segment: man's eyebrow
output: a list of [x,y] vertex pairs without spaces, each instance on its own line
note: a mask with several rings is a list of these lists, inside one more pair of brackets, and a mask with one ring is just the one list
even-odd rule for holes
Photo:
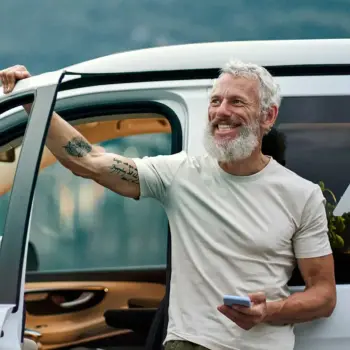
[[[241,101],[244,103],[248,103],[249,101],[249,99],[245,96],[241,94],[237,93],[234,93],[230,94],[225,94],[225,98],[229,99],[230,100],[236,99]],[[210,100],[223,98],[222,94],[219,92],[215,92],[210,95]]]

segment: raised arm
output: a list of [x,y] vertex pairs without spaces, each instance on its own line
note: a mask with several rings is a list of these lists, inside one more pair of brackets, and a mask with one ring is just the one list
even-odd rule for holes
[[[55,156],[61,164],[73,172],[75,175],[91,179],[119,194],[127,197],[136,198],[140,197],[140,189],[138,173],[136,165],[133,160],[124,157],[120,155],[103,152],[100,148],[95,147],[88,142],[78,131],[54,112],[48,133],[46,144],[49,149]],[[22,66],[15,66],[4,70],[0,71],[0,77],[5,93],[10,93],[14,88],[16,81],[30,77],[30,75],[26,68]],[[28,112],[32,106],[29,105],[23,106]]]
[[50,150],[63,165],[74,173],[75,175],[91,179],[104,186],[121,195],[134,198],[138,198],[140,194],[139,178],[137,168],[133,160],[127,158],[120,155],[104,152],[90,144],[80,133],[56,113],[54,113],[48,133],[46,144]]

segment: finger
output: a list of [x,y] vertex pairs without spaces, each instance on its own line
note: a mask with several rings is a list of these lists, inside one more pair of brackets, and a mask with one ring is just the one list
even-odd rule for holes
[[17,80],[25,79],[26,78],[30,77],[30,73],[27,71],[25,67],[21,66],[15,66],[1,71],[1,79],[4,91],[4,93],[10,93],[14,88]]
[[235,321],[237,320],[241,320],[242,321],[246,320],[251,317],[238,311],[237,311],[230,307],[225,305],[222,305],[218,307],[218,309],[219,311],[229,318]]
[[6,89],[5,82],[3,77],[3,73],[0,72],[0,84],[2,87],[3,92],[4,94],[6,93]]
[[26,67],[22,65],[17,65],[13,67],[10,68],[12,69],[15,73],[17,79],[23,79],[27,78],[31,76]]
[[233,304],[232,309],[241,314],[254,317],[260,316],[261,312],[259,308],[253,306],[251,307],[246,307],[235,305],[234,306]]
[[219,307],[218,306],[218,310],[224,314],[226,316],[236,322],[236,321],[240,320],[240,321],[254,324],[261,319],[262,315],[261,310],[258,308],[254,308],[250,309],[246,308],[246,310],[237,310],[236,308],[223,305]]
[[222,305],[218,307],[218,309],[222,314],[235,323],[240,327],[246,330],[251,329],[254,325],[254,323],[249,316],[249,319],[246,315],[240,314],[234,310],[224,305]]
[[14,72],[15,74],[15,78],[18,80],[28,78],[31,76],[29,72],[26,70],[19,70]]
[[9,72],[6,74],[7,80],[7,92],[11,92],[12,91],[14,87],[16,82],[15,73],[16,72]]
[[17,71],[27,71],[26,67],[22,65],[15,65],[13,68]]
[[2,82],[4,93],[8,92],[7,91],[8,82],[7,81],[7,75],[5,71],[2,71]]
[[265,293],[261,292],[256,292],[258,293],[253,293],[248,295],[251,300],[252,303],[255,304],[260,304],[266,302],[266,297]]
[[218,310],[224,315],[230,319],[235,322],[237,320],[236,313],[229,307],[225,305],[222,305],[218,307]]

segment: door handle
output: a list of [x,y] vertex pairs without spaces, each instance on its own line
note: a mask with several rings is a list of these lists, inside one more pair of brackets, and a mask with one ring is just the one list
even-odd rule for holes
[[60,303],[60,307],[65,308],[67,309],[76,307],[84,304],[88,302],[93,298],[94,294],[93,292],[83,292],[78,298],[72,301]]
[[32,340],[37,343],[38,343],[40,338],[41,338],[42,334],[41,333],[34,330],[25,328],[24,333],[24,338],[27,338]]

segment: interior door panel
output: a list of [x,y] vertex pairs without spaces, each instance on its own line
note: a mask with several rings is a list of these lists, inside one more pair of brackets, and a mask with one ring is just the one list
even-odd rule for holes
[[99,304],[105,297],[108,291],[108,289],[102,286],[99,287],[90,285],[82,288],[80,286],[72,288],[72,287],[41,289],[26,290],[26,309],[30,314],[34,316],[57,315],[76,312],[78,311],[87,310]]
[[[116,347],[118,343],[118,337],[134,331],[125,328],[126,326],[130,328],[141,328],[148,329],[156,310],[165,294],[165,286],[162,282],[102,281],[95,281],[87,280],[80,281],[27,282],[25,299],[26,305],[26,328],[38,331],[41,335],[40,339],[41,349],[58,349],[113,337]],[[122,311],[124,315],[123,328],[117,328],[113,325],[107,325],[104,313]],[[144,320],[144,324],[140,326],[140,321]]]

